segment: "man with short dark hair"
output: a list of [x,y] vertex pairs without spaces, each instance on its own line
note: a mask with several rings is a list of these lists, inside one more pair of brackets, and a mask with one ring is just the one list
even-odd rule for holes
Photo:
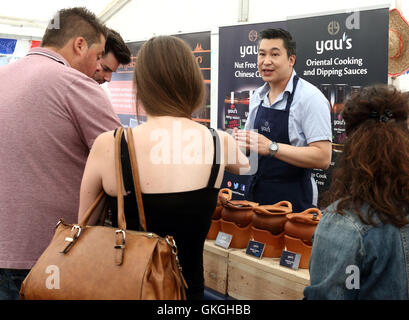
[[51,241],[55,225],[61,217],[68,223],[76,223],[79,204],[79,193],[82,176],[89,151],[95,139],[100,133],[114,129],[121,125],[108,99],[96,82],[90,78],[94,75],[98,62],[104,51],[106,34],[106,27],[98,21],[95,15],[84,8],[72,8],[59,11],[45,33],[40,47],[31,49],[26,56],[8,65],[0,67],[0,124],[0,178],[0,299],[18,299],[21,282]]
[[90,77],[93,76],[98,65],[97,61],[99,61],[104,52],[105,40],[107,36],[107,28],[99,22],[95,15],[84,8],[73,8],[71,9],[64,9],[60,10],[48,26],[42,39],[41,46],[42,47],[60,54],[65,58],[71,67],[82,72]]
[[262,205],[273,204],[283,200],[290,201],[294,212],[300,212],[317,205],[318,190],[314,179],[311,174],[311,168],[327,169],[331,160],[331,143],[332,139],[329,102],[317,88],[308,82],[298,77],[294,69],[296,58],[296,44],[290,33],[282,29],[266,29],[260,33],[260,38],[257,63],[260,74],[265,84],[254,92],[250,100],[249,116],[244,131],[235,129],[233,134],[239,142],[249,150],[259,153],[258,172],[250,178],[246,191],[246,198]]
[[100,84],[111,81],[112,73],[116,71],[120,64],[125,65],[130,63],[131,59],[131,52],[118,32],[111,29],[108,30],[108,34],[105,46],[105,52],[101,59],[96,72],[93,77],[95,81],[96,81]]

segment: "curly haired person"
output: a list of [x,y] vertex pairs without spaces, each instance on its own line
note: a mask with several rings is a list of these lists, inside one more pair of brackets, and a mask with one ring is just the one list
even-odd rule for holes
[[305,299],[408,299],[409,295],[408,283],[409,271],[409,192],[409,133],[407,123],[409,106],[407,94],[402,93],[392,86],[374,85],[365,88],[346,101],[343,113],[347,137],[343,153],[336,167],[330,189],[325,197],[328,205],[315,232],[310,262],[310,285],[304,291]]

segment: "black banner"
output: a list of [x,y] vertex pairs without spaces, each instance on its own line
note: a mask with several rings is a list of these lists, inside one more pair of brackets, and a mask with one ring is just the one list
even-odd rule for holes
[[[240,25],[220,28],[219,41],[218,129],[228,130],[237,127],[243,129],[248,113],[248,101],[253,91],[264,83],[257,72],[258,33],[267,28],[282,28],[288,30],[296,40],[297,49],[295,70],[299,76],[318,87],[328,99],[331,105],[333,140],[333,151],[331,165],[328,170],[314,170],[313,174],[320,194],[328,189],[332,170],[336,162],[337,157],[342,150],[345,134],[344,123],[340,114],[345,99],[356,90],[367,85],[377,83],[387,83],[388,45],[388,8],[333,14],[268,23]],[[233,190],[234,199],[243,199],[248,176],[238,176],[226,173],[222,186]]]
[[349,12],[338,14],[288,20],[288,30],[297,41],[297,54],[295,70],[299,76],[318,87],[330,101],[331,111],[333,142],[332,160],[329,170],[314,169],[313,173],[320,195],[329,188],[332,171],[339,155],[343,148],[343,144],[346,137],[345,130],[345,124],[341,115],[344,102],[355,91],[367,85],[378,83],[387,83],[388,49],[388,34],[389,14],[387,8],[373,10]]
[[[267,28],[287,28],[286,22],[273,22],[267,23],[253,24],[223,27],[219,28],[219,77],[218,100],[218,129],[228,130],[236,127],[243,129],[248,116],[249,106],[249,99],[253,91],[262,85],[263,81],[260,76],[257,67],[258,41],[259,32]],[[225,171],[222,187],[226,187],[232,190],[233,195],[233,199],[244,199],[244,195],[248,179],[247,175],[242,176],[231,174]]]

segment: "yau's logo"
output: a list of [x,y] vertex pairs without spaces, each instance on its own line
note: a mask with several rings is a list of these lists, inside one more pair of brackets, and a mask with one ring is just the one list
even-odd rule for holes
[[258,53],[258,46],[256,45],[249,45],[247,46],[240,46],[239,51],[240,49],[240,57],[243,58],[247,55],[257,55]]
[[50,265],[46,268],[45,272],[46,274],[50,274],[47,278],[45,283],[48,290],[49,289],[60,289],[60,273],[59,268],[55,265]]
[[[321,54],[325,51],[342,50],[348,50],[352,48],[352,38],[348,36],[346,32],[343,32],[343,35],[341,39],[337,39],[323,40],[316,41],[316,48],[317,54]],[[347,30],[360,29],[360,11],[348,11],[349,15],[348,14],[345,20],[345,27]],[[338,35],[341,30],[341,23],[336,20],[331,20],[327,26],[327,31],[330,36],[334,36]]]
[[352,38],[349,38],[345,31],[341,39],[325,40],[316,41],[316,48],[317,54],[321,54],[325,51],[344,50],[344,49],[348,50],[352,48]]
[[261,126],[260,131],[263,132],[270,132],[269,122],[267,121],[265,121],[264,124],[264,126]]

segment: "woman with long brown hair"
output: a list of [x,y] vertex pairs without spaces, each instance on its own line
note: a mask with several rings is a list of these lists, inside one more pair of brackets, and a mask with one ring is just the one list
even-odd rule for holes
[[330,205],[325,209],[323,217],[315,231],[310,262],[310,284],[303,293],[307,299],[408,299],[409,255],[409,168],[408,95],[391,86],[381,85],[373,85],[365,88],[347,100],[343,113],[347,137],[343,152],[333,174],[331,187],[326,196],[326,203]]
[[[190,48],[181,39],[170,36],[159,36],[148,40],[139,51],[135,67],[134,82],[136,89],[137,105],[146,111],[147,121],[133,129],[134,143],[140,176],[140,182],[148,231],[162,236],[171,235],[175,239],[184,276],[188,284],[187,299],[202,299],[204,292],[203,257],[204,242],[210,227],[211,217],[216,206],[218,192],[222,181],[224,169],[236,174],[244,173],[249,167],[248,161],[231,136],[223,132],[209,129],[191,119],[192,112],[204,104],[205,90],[202,74]],[[113,212],[113,226],[117,226],[116,215],[116,189],[114,151],[114,131],[100,134],[94,143],[87,162],[81,186],[79,216],[81,217],[103,188],[109,196],[110,206]],[[124,182],[125,215],[128,229],[139,230],[139,221],[131,172],[128,168],[129,158],[127,152],[122,154]],[[128,144],[123,136],[123,144]]]

